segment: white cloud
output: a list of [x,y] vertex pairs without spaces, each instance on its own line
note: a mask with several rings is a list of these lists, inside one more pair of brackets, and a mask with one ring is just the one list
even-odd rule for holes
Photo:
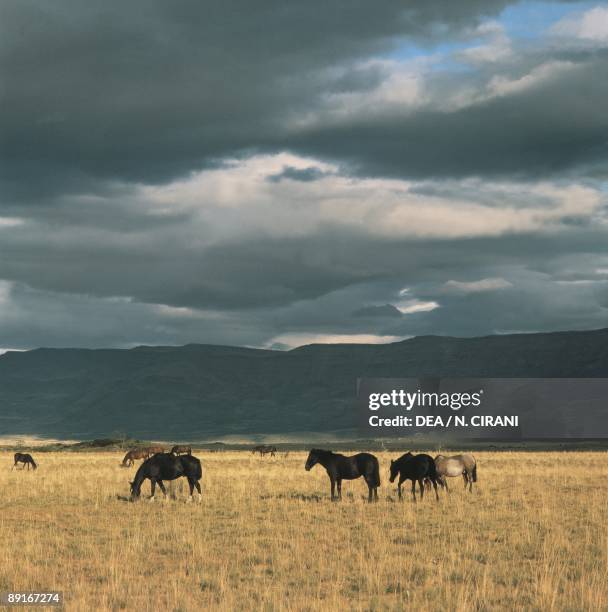
[[435,301],[420,301],[415,299],[413,300],[409,300],[396,304],[395,307],[403,314],[411,314],[421,312],[428,312],[436,309],[440,307],[440,304]]
[[268,347],[275,345],[284,345],[290,348],[312,344],[384,344],[404,340],[404,336],[381,335],[367,334],[344,334],[284,333],[273,338],[265,345]]
[[[424,194],[411,180],[360,178],[339,174],[339,167],[318,160],[282,153],[275,155],[260,155],[233,162],[225,167],[199,172],[187,179],[164,186],[140,187],[137,197],[145,214],[188,213],[187,239],[194,245],[207,245],[248,237],[303,237],[313,235],[329,225],[389,238],[417,237],[450,238],[500,235],[513,232],[554,231],[570,216],[591,217],[601,208],[601,193],[595,188],[576,184],[560,185],[549,183],[498,183],[469,179],[452,184],[452,193],[441,195]],[[267,177],[279,174],[286,166],[301,169],[317,167],[324,173],[315,181],[269,181]],[[466,193],[475,193],[473,200]]]
[[602,6],[597,6],[587,11],[573,15],[568,15],[552,26],[551,32],[560,37],[572,38],[601,44],[608,43],[608,7]]
[[492,77],[488,83],[487,88],[491,96],[503,96],[521,92],[542,84],[554,78],[560,77],[567,71],[576,69],[577,65],[571,62],[563,61],[552,61],[536,66],[525,75],[515,79],[500,75]]
[[24,220],[20,218],[12,217],[0,217],[0,229],[5,228],[13,227],[24,224]]
[[457,57],[473,64],[483,64],[499,62],[511,57],[513,53],[510,40],[505,31],[502,25],[495,21],[490,21],[482,24],[474,31],[474,35],[484,38],[486,40],[483,44],[472,46],[460,52]]
[[485,278],[480,280],[468,282],[463,282],[454,280],[450,280],[445,283],[443,287],[444,291],[452,293],[459,293],[464,294],[471,293],[475,293],[505,289],[512,287],[512,283],[503,278]]

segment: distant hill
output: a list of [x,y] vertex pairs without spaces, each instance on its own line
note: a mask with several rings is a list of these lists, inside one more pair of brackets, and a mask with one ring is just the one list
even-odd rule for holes
[[121,432],[138,438],[175,439],[208,439],[231,435],[319,433],[353,430],[356,426],[354,406],[355,386],[357,377],[416,377],[420,376],[479,377],[608,377],[608,329],[594,331],[507,335],[470,338],[425,336],[385,345],[310,345],[287,352],[207,345],[188,345],[181,347],[138,347],[130,350],[38,349],[22,353],[8,353],[0,357],[0,435],[37,434],[56,437],[87,438]]

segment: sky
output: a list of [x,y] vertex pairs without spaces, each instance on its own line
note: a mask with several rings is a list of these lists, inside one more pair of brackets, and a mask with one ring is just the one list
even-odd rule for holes
[[75,0],[3,0],[0,13],[0,351],[40,347],[121,347],[207,343],[286,349],[313,342],[389,342],[424,334],[467,336],[608,327],[608,4],[593,2],[511,2],[507,0],[341,1],[241,0],[213,3],[190,0],[83,3]]

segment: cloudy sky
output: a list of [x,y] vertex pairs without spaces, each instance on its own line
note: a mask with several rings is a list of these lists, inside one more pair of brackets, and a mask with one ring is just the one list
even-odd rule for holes
[[217,343],[281,348],[319,341],[384,342],[421,334],[472,335],[608,327],[608,5],[595,2],[510,2],[506,0],[421,0],[409,2],[309,0],[153,1],[3,0],[0,10],[0,348],[25,349],[40,346],[127,347],[139,344]]

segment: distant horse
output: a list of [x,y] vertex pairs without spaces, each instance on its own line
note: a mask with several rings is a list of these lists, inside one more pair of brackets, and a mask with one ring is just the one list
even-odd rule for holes
[[190,490],[189,501],[193,501],[193,491],[196,486],[200,502],[202,498],[202,494],[199,482],[202,477],[201,463],[198,458],[188,455],[177,456],[170,453],[159,453],[144,461],[136,472],[134,480],[130,483],[132,500],[139,499],[141,492],[141,485],[146,478],[151,480],[151,495],[150,500],[154,502],[155,488],[157,483],[166,498],[166,490],[163,483],[164,480],[174,480],[183,476],[187,478]]
[[174,445],[171,450],[170,453],[176,455],[184,454],[191,455],[192,451],[191,446],[179,445]]
[[[304,468],[309,472],[318,462],[325,468],[330,479],[331,489],[331,500],[342,499],[341,492],[342,480],[351,480],[363,477],[368,485],[368,501],[378,500],[377,489],[380,485],[379,463],[375,456],[367,453],[360,453],[350,457],[319,449],[311,449]],[[337,499],[335,493],[336,484],[338,493]]]
[[14,464],[11,470],[15,468],[19,462],[23,464],[23,470],[27,466],[28,471],[31,465],[34,471],[38,467],[31,455],[26,453],[14,453]]
[[438,477],[436,471],[435,463],[432,457],[426,454],[413,455],[410,451],[394,461],[391,461],[390,470],[390,483],[394,482],[395,478],[399,475],[398,488],[399,499],[402,499],[402,492],[401,488],[404,481],[409,479],[413,482],[411,490],[414,502],[416,501],[416,482],[418,482],[420,489],[420,496],[422,501],[424,494],[424,482],[426,478],[433,484],[435,491],[437,501],[439,498],[437,488]]
[[449,457],[442,455],[435,456],[435,463],[438,476],[438,482],[448,490],[446,477],[454,477],[463,476],[465,490],[469,485],[469,492],[472,492],[472,483],[477,481],[477,468],[475,458],[469,454],[462,454]]
[[253,448],[252,451],[253,454],[259,453],[261,457],[262,456],[269,454],[274,457],[277,451],[276,446],[266,445],[258,445]]
[[145,448],[141,448],[137,449],[132,449],[127,452],[122,461],[121,466],[124,467],[129,467],[133,465],[135,460],[142,459],[146,459],[150,457],[149,449]]
[[147,449],[149,456],[151,456],[158,453],[164,453],[165,451],[164,447],[160,446],[151,446],[147,448]]

